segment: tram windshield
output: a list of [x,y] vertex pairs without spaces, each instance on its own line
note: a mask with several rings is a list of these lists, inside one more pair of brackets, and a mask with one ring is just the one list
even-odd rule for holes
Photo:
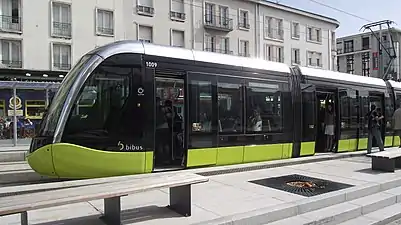
[[61,84],[59,89],[53,98],[51,104],[48,109],[48,111],[43,119],[39,134],[45,136],[52,135],[55,129],[62,110],[64,104],[66,100],[68,94],[77,77],[83,68],[93,55],[84,55],[67,75]]

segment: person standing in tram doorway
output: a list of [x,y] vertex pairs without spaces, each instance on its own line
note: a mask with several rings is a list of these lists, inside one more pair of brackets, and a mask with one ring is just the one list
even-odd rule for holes
[[401,106],[394,112],[393,117],[393,128],[394,130],[396,135],[399,136],[400,139],[400,143],[399,148],[401,148]]
[[381,135],[381,133],[380,124],[384,117],[383,115],[379,115],[378,113],[375,105],[371,105],[371,109],[368,115],[368,141],[367,154],[370,154],[372,149],[372,141],[373,137],[374,137],[377,143],[380,150],[380,151],[384,151],[384,147],[383,142]]
[[325,126],[325,135],[327,136],[326,143],[326,152],[333,151],[333,147],[334,137],[335,131],[334,133],[335,127],[334,123],[335,119],[335,114],[333,108],[333,106],[330,102],[327,107],[327,110],[325,114],[325,118],[324,122]]

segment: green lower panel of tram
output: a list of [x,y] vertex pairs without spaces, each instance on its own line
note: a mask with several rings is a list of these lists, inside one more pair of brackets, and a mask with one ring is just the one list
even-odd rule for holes
[[248,146],[244,146],[222,147],[217,148],[195,149],[189,149],[188,154],[187,167],[193,167],[211,165],[215,165],[219,166],[224,165],[229,165],[245,163],[266,161],[273,160],[282,159],[286,159],[291,158],[292,152],[292,143],[286,143],[282,144],[258,145]]
[[314,142],[303,142],[301,143],[300,156],[311,156],[315,154],[315,147],[316,143]]
[[386,136],[384,142],[384,147],[389,147],[393,146],[393,138],[395,137],[391,136]]
[[[368,138],[363,138],[359,139],[353,139],[339,140],[338,147],[338,152],[350,152],[355,151],[366,150],[368,146]],[[396,137],[390,136],[386,136],[384,141],[384,145],[385,147],[389,147],[393,146],[393,137],[394,139],[394,146],[398,146],[396,145],[397,141]],[[399,142],[399,137],[398,139],[398,144]]]
[[153,168],[153,152],[112,152],[96,150],[72,144],[59,143],[42,147],[26,157],[31,167],[37,172],[41,174],[55,177],[76,178],[90,178],[114,176],[145,173],[150,173]]
[[343,140],[339,140],[338,143],[338,152],[352,152],[357,150],[358,143],[358,139],[347,139]]
[[393,146],[396,147],[400,146],[400,140],[399,136],[394,136],[393,139],[394,137],[394,141]]

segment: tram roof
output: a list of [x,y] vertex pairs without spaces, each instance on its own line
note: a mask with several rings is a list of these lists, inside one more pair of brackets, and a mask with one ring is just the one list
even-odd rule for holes
[[137,41],[124,40],[126,41],[120,41],[105,45],[90,52],[87,54],[96,54],[105,59],[116,54],[129,53],[133,53],[172,58],[220,64],[257,69],[287,73],[291,72],[289,66],[283,63],[272,62],[261,59],[235,56],[210,52],[199,51],[182,48],[145,43]]
[[397,82],[393,80],[388,80],[392,87],[395,89],[400,91],[401,89],[401,83],[399,82]]
[[335,82],[340,83],[345,83],[343,82],[354,84],[360,84],[386,87],[386,84],[384,80],[378,78],[368,77],[357,75],[332,71],[328,70],[318,69],[306,67],[299,67],[302,74],[303,75],[307,77],[313,77]]

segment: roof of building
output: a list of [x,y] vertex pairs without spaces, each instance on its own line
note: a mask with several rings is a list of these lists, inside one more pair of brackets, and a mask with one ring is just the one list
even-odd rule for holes
[[[371,35],[371,31],[365,31],[367,32],[356,33],[358,34],[353,34],[341,37],[338,37],[337,40],[347,39],[349,38],[358,37],[366,35]],[[401,29],[397,28],[390,28],[391,31],[393,32],[400,33],[401,35]],[[382,29],[382,32],[385,32],[389,30],[389,29]],[[377,33],[380,31],[378,30],[374,30],[375,33]]]
[[333,18],[325,16],[315,13],[285,5],[278,3],[273,2],[266,0],[247,0],[249,1],[257,3],[274,8],[281,10],[288,11],[292,12],[293,13],[308,17],[315,19],[321,20],[336,25],[337,29],[340,25],[340,22],[337,20]]

